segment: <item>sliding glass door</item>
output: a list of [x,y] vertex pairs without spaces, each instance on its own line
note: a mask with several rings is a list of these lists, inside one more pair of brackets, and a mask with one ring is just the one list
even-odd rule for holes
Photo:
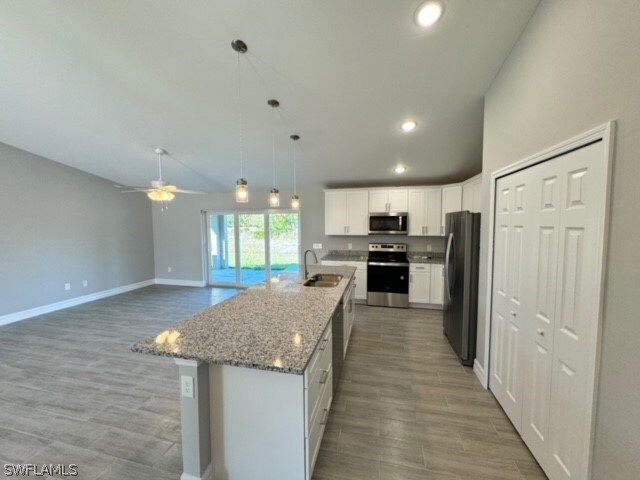
[[262,283],[285,272],[298,272],[300,259],[299,216],[298,212],[288,211],[262,211],[258,212],[206,212],[207,234],[208,281],[210,285],[249,286]]

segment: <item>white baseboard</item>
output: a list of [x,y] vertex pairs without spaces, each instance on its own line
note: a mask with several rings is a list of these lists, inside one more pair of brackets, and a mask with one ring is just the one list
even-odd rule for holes
[[156,283],[156,279],[150,279],[144,281],[94,293],[77,297],[70,299],[5,315],[0,317],[0,326],[5,325],[29,318],[49,313],[71,307],[108,297],[116,295],[134,290],[152,285]]
[[185,473],[181,474],[180,480],[213,480],[213,462],[211,462],[205,471],[202,475],[203,476],[197,476]]
[[488,380],[486,376],[486,372],[483,366],[478,362],[477,357],[474,361],[473,370],[478,379],[484,388],[487,389],[488,387]]
[[171,285],[175,286],[196,287],[206,287],[206,281],[192,280],[184,280],[170,279],[156,278],[154,283],[161,285]]

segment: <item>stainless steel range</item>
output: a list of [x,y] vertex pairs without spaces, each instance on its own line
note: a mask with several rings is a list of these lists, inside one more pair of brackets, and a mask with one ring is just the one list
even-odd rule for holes
[[409,308],[409,264],[406,252],[408,247],[404,244],[370,243],[369,248],[369,253],[367,265],[367,305]]

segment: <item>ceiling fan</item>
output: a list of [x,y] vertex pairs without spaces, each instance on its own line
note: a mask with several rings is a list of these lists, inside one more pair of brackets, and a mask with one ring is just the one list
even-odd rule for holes
[[114,185],[119,188],[125,188],[122,192],[145,192],[149,198],[154,201],[161,202],[164,204],[173,200],[176,193],[195,194],[202,194],[206,192],[180,189],[177,186],[170,184],[162,179],[162,156],[168,154],[163,148],[156,148],[155,152],[158,156],[159,179],[150,181],[151,187],[142,187]]

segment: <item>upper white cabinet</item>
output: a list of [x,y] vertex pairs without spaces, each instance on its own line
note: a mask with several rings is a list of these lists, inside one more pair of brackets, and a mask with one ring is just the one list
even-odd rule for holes
[[424,188],[409,189],[408,194],[409,235],[416,236],[428,236],[441,235],[442,188],[438,187]]
[[325,190],[325,235],[351,235],[355,236],[368,235],[368,214],[383,212],[408,212],[409,236],[437,236],[444,235],[446,213],[467,210],[474,212],[481,212],[481,174],[460,184],[440,186],[401,188],[371,188]]
[[335,190],[335,191],[325,191],[325,235],[368,235],[368,230],[367,222],[368,216],[368,190]]
[[408,189],[377,189],[375,190],[369,190],[369,213],[390,212],[408,212]]
[[442,203],[441,226],[441,234],[444,235],[445,231],[445,218],[447,213],[462,211],[462,185],[454,185],[452,186],[447,186],[442,188]]
[[469,180],[462,185],[463,192],[462,193],[462,210],[467,210],[474,213],[480,213],[482,209],[481,200],[481,195],[482,183],[481,174]]

